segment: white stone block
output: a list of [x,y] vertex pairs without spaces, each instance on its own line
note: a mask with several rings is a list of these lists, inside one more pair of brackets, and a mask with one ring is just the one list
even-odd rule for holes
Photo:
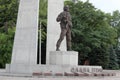
[[77,67],[78,63],[78,52],[72,51],[50,51],[50,62],[49,60],[50,65],[71,65],[69,66],[73,65],[76,65]]

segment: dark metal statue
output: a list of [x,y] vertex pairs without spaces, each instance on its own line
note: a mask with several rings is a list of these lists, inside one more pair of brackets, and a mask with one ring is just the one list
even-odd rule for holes
[[71,49],[71,29],[72,25],[71,16],[69,10],[69,6],[67,5],[68,6],[64,6],[63,10],[65,10],[59,14],[56,20],[58,22],[60,22],[61,32],[60,37],[57,42],[56,47],[56,51],[60,51],[59,46],[60,48],[61,43],[66,35],[67,46],[67,50],[70,51]]

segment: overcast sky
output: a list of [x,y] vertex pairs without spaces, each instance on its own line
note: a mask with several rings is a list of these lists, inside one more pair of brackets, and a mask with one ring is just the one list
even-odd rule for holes
[[[111,13],[116,10],[119,10],[120,12],[120,0],[89,0],[90,3],[94,3],[93,4],[96,8],[100,9],[105,12],[107,13]],[[88,0],[82,0],[80,1],[84,1],[84,2]]]

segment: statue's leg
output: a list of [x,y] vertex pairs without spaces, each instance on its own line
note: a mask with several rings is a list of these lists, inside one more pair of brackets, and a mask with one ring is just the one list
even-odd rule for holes
[[67,30],[65,29],[61,29],[61,32],[60,37],[57,42],[56,47],[56,51],[60,51],[59,50],[60,45],[64,38],[66,34]]
[[71,31],[69,27],[66,34],[67,45],[67,49],[68,51],[72,50],[71,47]]

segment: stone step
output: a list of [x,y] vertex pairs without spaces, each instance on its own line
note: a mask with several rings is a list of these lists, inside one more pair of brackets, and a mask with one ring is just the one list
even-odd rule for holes
[[74,72],[76,73],[71,72],[67,72],[61,73],[60,72],[56,73],[48,72],[42,72],[44,73],[40,72],[35,72],[31,75],[34,76],[99,76],[97,77],[102,76],[116,76],[116,73],[112,73],[111,71],[111,73],[105,72],[99,72],[95,73],[85,72]]

